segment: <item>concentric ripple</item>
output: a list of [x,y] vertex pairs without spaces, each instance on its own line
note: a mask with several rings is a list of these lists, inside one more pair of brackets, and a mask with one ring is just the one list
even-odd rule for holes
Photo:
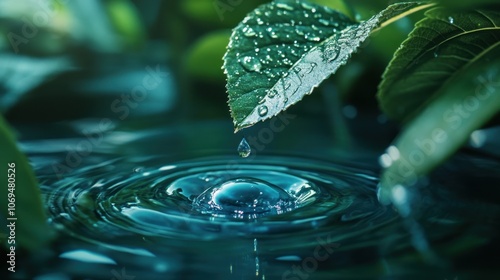
[[365,230],[367,225],[380,225],[394,214],[377,203],[375,192],[376,179],[355,169],[317,161],[299,158],[263,157],[250,161],[228,157],[218,157],[185,161],[158,167],[156,162],[143,162],[143,167],[134,169],[120,161],[108,162],[83,169],[70,177],[59,180],[42,175],[42,188],[50,205],[51,222],[56,226],[79,236],[95,240],[111,240],[117,237],[138,238],[149,237],[160,238],[215,239],[230,236],[258,236],[335,226],[339,234],[350,234],[354,224]]

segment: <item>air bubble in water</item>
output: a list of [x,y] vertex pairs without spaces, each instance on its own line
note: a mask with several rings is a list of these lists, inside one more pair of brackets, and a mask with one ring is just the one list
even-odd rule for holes
[[248,143],[244,137],[239,144],[237,150],[240,157],[248,157],[251,153],[251,148],[249,144]]
[[194,208],[205,214],[210,214],[223,217],[228,215],[237,218],[255,218],[269,214],[281,214],[293,210],[295,206],[294,198],[281,188],[265,181],[253,178],[240,178],[227,181],[221,184],[208,189],[198,196],[193,202]]

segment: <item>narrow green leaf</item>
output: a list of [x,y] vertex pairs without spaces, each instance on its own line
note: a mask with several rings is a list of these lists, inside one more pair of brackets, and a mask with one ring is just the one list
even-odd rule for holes
[[454,74],[483,53],[487,49],[500,40],[500,12],[492,10],[456,11],[444,8],[435,8],[426,12],[426,18],[420,21],[396,54],[384,73],[383,80],[379,87],[378,98],[383,111],[391,118],[404,121],[408,121],[433,94]]
[[434,0],[434,2],[438,3],[444,6],[446,6],[452,8],[461,8],[459,9],[466,8],[471,8],[483,6],[488,6],[497,5],[498,7],[499,3],[498,0],[463,0],[459,1],[453,0]]
[[337,70],[341,65],[345,64],[351,55],[370,34],[373,30],[380,27],[406,13],[425,8],[429,6],[416,3],[399,3],[390,6],[385,10],[366,21],[359,23],[354,22],[346,16],[336,11],[304,1],[292,0],[280,0],[261,6],[248,15],[233,31],[227,51],[224,57],[224,66],[227,76],[227,86],[229,97],[229,104],[236,131],[276,115],[302,99],[304,95],[311,93],[313,89]]
[[412,185],[418,177],[425,175],[445,160],[463,145],[469,138],[472,132],[482,126],[500,111],[500,60],[500,40],[461,68],[436,94],[419,114],[411,121],[389,149],[381,158],[382,164],[386,167],[381,177],[380,200],[385,203],[394,202],[392,191],[395,186],[401,185],[405,186]]
[[[15,243],[8,243],[10,232],[9,228],[3,227],[1,232],[5,232],[5,237],[0,238],[3,244],[10,250],[10,246],[15,246],[17,249],[21,247],[31,250],[39,248],[46,244],[53,236],[53,232],[47,223],[40,192],[35,177],[29,164],[26,158],[17,148],[15,140],[1,116],[0,117],[0,151],[1,155],[0,162],[0,199],[2,200],[0,214],[4,217],[4,221],[15,224]],[[14,220],[6,220],[9,218],[17,218]]]

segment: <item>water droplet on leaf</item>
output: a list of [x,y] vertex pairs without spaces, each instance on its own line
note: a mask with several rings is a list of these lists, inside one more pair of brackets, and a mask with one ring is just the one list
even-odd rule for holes
[[254,57],[249,56],[245,56],[241,61],[242,66],[246,69],[246,70],[254,72],[258,72],[261,70],[262,66],[262,65],[258,59]]
[[294,9],[293,6],[290,5],[286,3],[277,3],[276,6],[277,7],[281,9],[285,9],[291,11],[295,10]]
[[251,27],[247,26],[242,30],[243,32],[246,37],[253,37],[257,34],[256,33]]
[[251,153],[251,148],[249,144],[248,143],[244,137],[239,144],[237,150],[240,157],[248,157]]
[[268,107],[264,105],[263,105],[259,107],[258,112],[261,117],[265,116],[266,114],[267,116],[268,111]]
[[274,89],[270,91],[268,95],[270,97],[268,98],[273,98],[278,94],[277,90],[274,90]]
[[330,24],[330,22],[329,21],[322,18],[318,20],[320,23],[326,26],[329,26]]

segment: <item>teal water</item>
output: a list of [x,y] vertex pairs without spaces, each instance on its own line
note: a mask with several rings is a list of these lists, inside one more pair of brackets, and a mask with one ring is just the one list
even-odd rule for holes
[[25,148],[30,154],[41,185],[50,223],[61,234],[45,259],[36,259],[37,265],[16,275],[36,279],[423,279],[474,279],[498,276],[498,268],[487,254],[499,249],[500,200],[490,194],[497,193],[500,165],[496,158],[477,154],[460,154],[433,175],[422,182],[409,201],[412,212],[411,218],[402,218],[392,207],[379,204],[377,199],[378,167],[376,153],[360,152],[344,156],[315,157],[309,153],[295,154],[291,152],[274,154],[262,152],[247,158],[239,158],[234,145],[228,149],[204,150],[198,153],[181,152],[169,155],[173,147],[164,142],[179,134],[171,132],[144,133],[122,146],[123,150],[110,149],[118,134],[110,135],[100,147],[83,159],[80,165],[63,174],[54,173],[54,161],[64,163],[68,152],[43,141],[25,143]]

